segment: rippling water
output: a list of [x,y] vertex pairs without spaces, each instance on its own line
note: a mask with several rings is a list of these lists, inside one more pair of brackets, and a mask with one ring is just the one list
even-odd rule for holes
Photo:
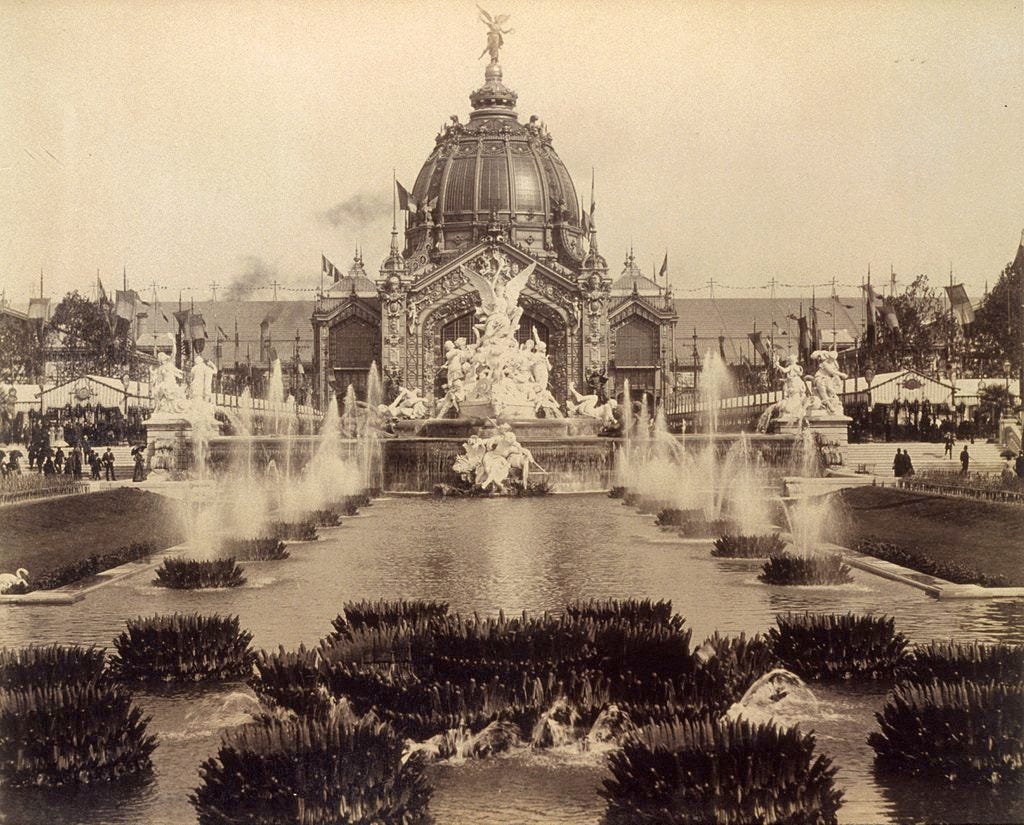
[[[109,645],[128,617],[173,611],[236,612],[259,648],[313,644],[330,631],[330,622],[346,600],[362,598],[436,598],[448,600],[455,611],[483,613],[556,610],[573,599],[599,597],[669,597],[700,640],[715,630],[728,634],[764,632],[777,612],[790,610],[851,611],[895,615],[898,628],[916,642],[939,638],[1024,642],[1021,602],[1007,600],[935,601],[914,589],[855,571],[854,585],[804,588],[768,587],[757,581],[758,561],[718,560],[709,556],[710,542],[669,542],[650,516],[641,516],[608,497],[591,495],[461,501],[415,498],[382,500],[338,528],[321,530],[321,542],[292,546],[290,560],[246,564],[248,584],[236,590],[184,592],[153,587],[145,575],[115,583],[65,607],[0,606],[0,645],[59,642]],[[154,755],[155,780],[142,789],[88,790],[73,795],[13,792],[0,797],[0,822],[21,825],[75,823],[141,823],[177,825],[196,821],[186,796],[197,783],[199,763],[215,753],[220,730],[243,721],[254,700],[246,688],[229,686],[138,697],[161,741]],[[495,760],[432,767],[437,790],[431,807],[439,823],[598,823],[604,806],[597,792],[605,773],[599,756],[568,751],[537,754],[521,751]],[[822,717],[804,722],[839,767],[837,782],[847,793],[839,818],[844,823],[915,821],[1020,821],[1024,810],[987,792],[973,794],[905,781],[894,787],[875,778],[866,737],[885,698],[882,691],[815,687]]]

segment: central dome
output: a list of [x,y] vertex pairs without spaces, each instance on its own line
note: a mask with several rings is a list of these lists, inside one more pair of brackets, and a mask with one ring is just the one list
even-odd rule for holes
[[582,234],[577,193],[567,169],[552,147],[551,136],[535,115],[526,124],[520,123],[515,108],[517,94],[503,84],[501,66],[494,62],[486,68],[484,85],[470,95],[473,110],[466,124],[453,115],[436,138],[434,148],[417,177],[411,194],[417,206],[406,234],[408,255],[428,247],[431,255],[444,257],[469,247],[487,234],[499,231],[508,240],[530,251],[534,256],[560,259],[570,267],[582,259]]

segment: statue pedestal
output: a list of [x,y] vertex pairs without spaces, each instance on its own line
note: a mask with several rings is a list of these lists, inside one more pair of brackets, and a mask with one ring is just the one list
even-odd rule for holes
[[491,401],[477,401],[471,402],[467,401],[460,405],[459,412],[460,418],[472,418],[493,419],[500,422],[508,422],[535,419],[536,414],[532,404],[506,404],[501,407],[501,411],[499,414],[497,405]]
[[147,437],[147,467],[149,471],[158,470],[177,471],[187,469],[191,458],[192,426],[189,420],[177,415],[157,412],[145,421]]
[[827,462],[828,466],[846,465],[846,448],[849,442],[848,433],[848,426],[853,419],[847,415],[824,413],[812,417],[808,417],[805,422],[790,419],[778,421],[778,433],[793,435],[799,438],[804,427],[808,429],[816,436],[819,444],[826,449],[826,455],[832,454],[839,458],[838,462],[834,460]]

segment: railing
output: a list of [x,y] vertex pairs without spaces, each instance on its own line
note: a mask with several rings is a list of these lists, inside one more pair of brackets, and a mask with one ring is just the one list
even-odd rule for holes
[[1024,492],[1010,489],[1002,489],[995,487],[978,487],[926,479],[908,478],[903,478],[898,480],[898,487],[910,491],[941,494],[949,496],[1002,503],[1007,503],[1024,505]]
[[88,492],[89,486],[87,482],[81,481],[62,481],[52,484],[41,484],[37,486],[26,486],[20,489],[11,489],[5,484],[0,487],[0,505],[15,503],[32,499],[83,493]]

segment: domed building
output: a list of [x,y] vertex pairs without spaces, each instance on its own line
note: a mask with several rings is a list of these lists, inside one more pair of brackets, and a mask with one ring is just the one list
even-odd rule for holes
[[[522,340],[535,334],[547,343],[551,363],[550,390],[562,401],[574,384],[583,389],[590,374],[603,372],[615,379],[615,328],[634,330],[630,320],[640,316],[643,331],[654,330],[658,341],[629,349],[631,360],[641,349],[643,364],[629,364],[637,377],[659,376],[648,388],[658,392],[667,372],[673,335],[665,319],[675,320],[670,295],[614,298],[606,261],[599,252],[592,215],[582,215],[576,189],[545,125],[534,115],[523,124],[516,111],[517,94],[505,85],[495,48],[482,87],[469,94],[472,110],[465,124],[455,115],[440,131],[403,207],[407,216],[402,239],[394,226],[390,253],[381,266],[374,297],[359,288],[334,285],[318,298],[313,316],[315,368],[321,402],[326,402],[332,388],[340,394],[350,382],[359,391],[374,355],[386,378],[435,396],[444,394],[444,341],[473,337],[474,310],[481,300],[464,273],[468,267],[477,272],[502,272],[506,280],[531,263],[536,266],[518,301],[524,310],[517,337]],[[359,339],[379,333],[379,347],[359,344]],[[617,315],[610,328],[608,311],[614,301]]]

